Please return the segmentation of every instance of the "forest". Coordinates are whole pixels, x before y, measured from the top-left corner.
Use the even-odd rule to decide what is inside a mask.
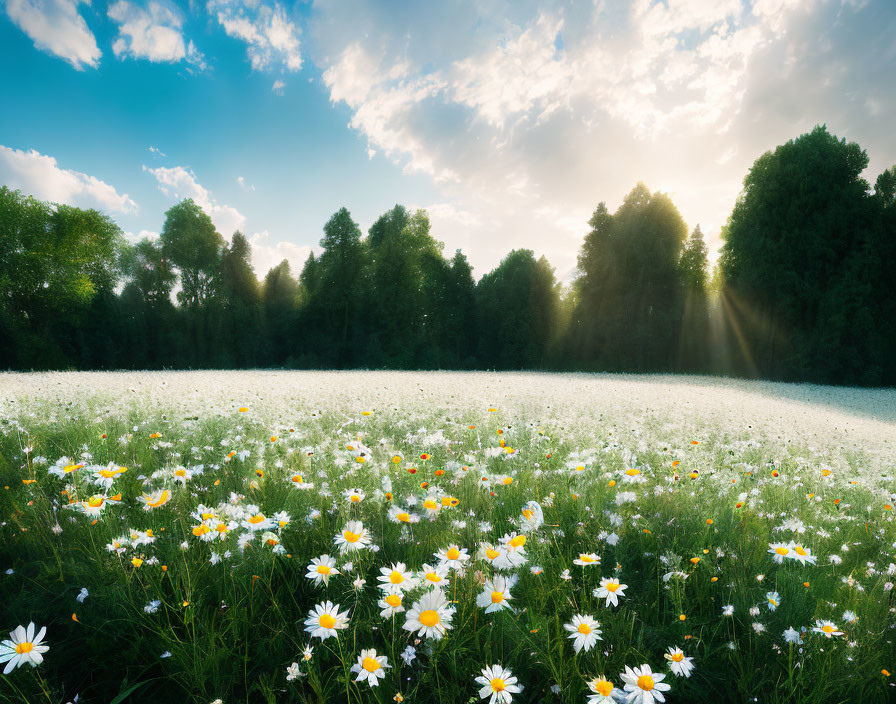
[[[880,174],[872,185],[861,176],[870,162],[865,150],[820,126],[758,157],[743,180],[743,188],[722,231],[723,247],[717,265],[709,270],[706,245],[699,225],[690,231],[671,198],[638,182],[614,213],[600,202],[586,225],[574,282],[562,286],[549,262],[526,249],[516,249],[477,281],[463,251],[448,253],[432,234],[427,214],[397,205],[380,216],[364,235],[345,207],[324,223],[320,250],[296,273],[285,260],[259,280],[252,268],[250,243],[240,231],[225,239],[199,205],[188,198],[168,209],[159,238],[131,243],[111,218],[97,211],[41,201],[0,186],[0,369],[301,368],[563,370],[622,372],[679,372],[867,386],[896,385],[896,165]]]

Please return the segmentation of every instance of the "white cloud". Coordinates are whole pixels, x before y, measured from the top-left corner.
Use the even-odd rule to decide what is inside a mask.
[[[253,70],[265,70],[279,65],[282,69],[294,72],[301,69],[302,63],[298,28],[289,18],[283,6],[276,2],[272,5],[256,0],[209,0],[207,7],[210,14],[214,14],[228,36],[241,40],[247,44],[247,53]]]
[[[6,0],[6,11],[12,21],[33,40],[36,48],[54,54],[68,62],[77,70],[82,70],[86,66],[97,68],[101,56],[101,52],[92,33],[78,10],[79,0]]]
[[[285,82],[281,80],[276,80],[272,86],[272,92],[280,96],[284,95],[285,89]]]
[[[249,237],[252,253],[252,264],[256,275],[259,279],[263,279],[267,272],[285,259],[289,262],[292,276],[297,278],[301,272],[306,259],[313,250],[311,246],[305,246],[283,241],[271,243],[269,234],[266,230],[259,233],[255,233]]]
[[[433,208],[433,232],[450,247],[463,246],[480,272],[494,265],[511,247],[529,246],[553,261],[560,276],[573,269],[591,210],[604,200],[613,211],[639,179],[671,195],[691,228],[699,222],[711,247],[719,247],[719,231],[734,203],[749,165],[764,151],[826,120],[831,131],[882,151],[884,168],[896,153],[867,104],[879,114],[892,113],[894,97],[877,89],[896,68],[891,38],[895,22],[870,4],[833,0],[647,0],[569,4],[562,2],[481,4],[462,0],[447,7],[422,4],[401,12],[356,0],[317,0],[308,29],[310,46],[332,101],[350,108],[350,126],[365,137],[368,156],[378,151],[407,170],[430,175],[448,208]]]
[[[245,190],[254,191],[256,190],[254,185],[251,185],[246,182],[244,177],[240,176],[236,180],[238,185]]]
[[[95,208],[106,211],[128,213],[137,212],[137,204],[126,194],[121,194],[111,185],[95,177],[73,170],[60,168],[55,158],[41,154],[35,150],[23,151],[0,145],[0,183],[41,199],[80,207]]]
[[[192,41],[186,42],[181,31],[183,19],[179,12],[159,2],[150,2],[146,9],[125,0],[120,0],[108,7],[108,15],[118,26],[119,33],[112,46],[114,54],[121,59],[128,57],[162,63],[166,62],[175,63],[184,60],[201,71],[206,68],[205,60]]]
[[[158,148],[153,146],[149,146],[148,148],[150,152],[154,154],[159,156],[164,157],[167,155]]]
[[[144,165],[143,170],[153,175],[157,181],[160,189],[164,194],[179,200],[186,198],[190,198],[206,212],[212,220],[217,230],[228,240],[236,230],[242,230],[246,218],[236,209],[228,205],[216,203],[210,192],[198,182],[195,174],[190,170],[182,166],[170,168],[163,167],[151,168]]]

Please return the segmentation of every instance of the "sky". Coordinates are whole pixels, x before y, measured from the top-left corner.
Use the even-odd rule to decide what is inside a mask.
[[[0,182],[45,200],[100,209],[112,216],[132,241],[159,235],[167,208],[189,196],[207,211],[225,239],[240,229],[253,244],[253,263],[259,277],[286,257],[296,274],[322,236],[322,225],[345,205],[364,231],[393,204],[426,209],[448,257],[459,247],[468,255],[478,279],[514,248],[529,248],[551,260],[561,281],[571,281],[590,215],[601,201],[614,211],[638,181],[670,195],[690,227],[700,224],[715,259],[723,226],[750,166],[762,153],[823,123],[836,136],[859,143],[869,154],[868,182],[896,161],[896,0],[603,0],[568,2],[509,0],[418,2],[339,0],[284,2],[266,0],[150,1],[0,0]]]

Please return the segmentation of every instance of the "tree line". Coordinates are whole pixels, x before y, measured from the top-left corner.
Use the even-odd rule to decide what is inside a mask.
[[[2,186],[0,196],[0,369],[245,368],[543,369],[634,372],[689,372],[864,385],[896,384],[896,275],[896,166],[879,175],[873,188],[861,177],[869,158],[857,144],[837,139],[822,126],[761,156],[753,165],[722,233],[724,243],[719,261],[710,276],[705,239],[698,225],[691,232],[670,197],[638,183],[614,213],[600,202],[589,221],[572,285],[562,286],[549,262],[527,249],[514,250],[477,282],[466,256],[459,250],[448,256],[432,234],[427,214],[397,205],[377,219],[364,235],[345,207],[324,224],[319,255],[311,254],[299,273],[284,260],[259,281],[252,268],[250,242],[238,231],[227,242],[197,203],[187,199],[169,209],[159,238],[130,244],[112,219],[97,211],[47,203]]]

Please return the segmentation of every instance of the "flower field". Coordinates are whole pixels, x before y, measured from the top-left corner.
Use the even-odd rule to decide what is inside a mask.
[[[374,372],[0,373],[0,632],[0,702],[128,702],[559,702],[886,702],[896,700],[896,391],[814,387],[668,376]]]

